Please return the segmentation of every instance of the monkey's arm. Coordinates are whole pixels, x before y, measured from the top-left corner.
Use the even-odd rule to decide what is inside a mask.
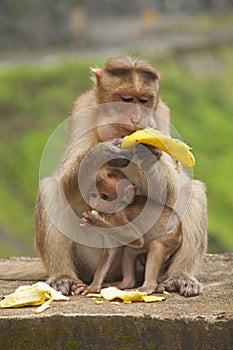
[[[144,244],[144,239],[139,229],[132,223],[128,219],[125,215],[123,211],[119,213],[115,213],[108,217],[103,217],[97,212],[93,213],[93,211],[88,211],[83,213],[83,219],[84,225],[87,224],[95,226],[109,229],[105,234],[109,237],[123,244],[126,244],[131,247],[138,248],[142,247]]]
[[[63,163],[59,165],[60,173],[63,189],[67,199],[71,198],[75,193],[75,195],[80,194],[78,179],[80,165],[87,154],[91,151],[93,147],[87,139],[82,137],[75,142],[74,142],[63,157],[64,159]]]

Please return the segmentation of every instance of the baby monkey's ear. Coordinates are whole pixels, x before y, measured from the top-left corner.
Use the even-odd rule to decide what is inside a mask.
[[[132,204],[136,195],[137,190],[137,186],[133,185],[134,184],[129,184],[129,186],[128,184],[124,190],[124,194],[122,199],[125,203],[130,204]]]

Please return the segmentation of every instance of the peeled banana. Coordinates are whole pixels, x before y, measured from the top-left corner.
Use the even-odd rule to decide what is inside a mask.
[[[167,153],[175,160],[181,162],[184,166],[189,167],[193,167],[195,164],[195,159],[193,155],[190,151],[191,148],[186,144],[178,139],[174,139],[168,135],[159,130],[147,127],[147,128],[143,130],[139,130],[124,138],[121,144],[120,148],[129,148],[136,152],[136,144],[138,143],[147,144],[155,147]]]

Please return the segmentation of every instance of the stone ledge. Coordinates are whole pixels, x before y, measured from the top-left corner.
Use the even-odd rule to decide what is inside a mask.
[[[74,296],[67,302],[54,302],[51,308],[40,314],[36,315],[31,307],[19,309],[0,309],[0,350],[10,349],[19,350],[23,349],[96,349],[151,349],[168,350],[172,349],[225,350],[232,349],[233,339],[233,253],[227,253],[216,255],[207,255],[200,279],[205,287],[202,295],[192,298],[185,298],[175,293],[168,296],[165,302],[149,304],[143,303],[121,304],[116,305],[106,301],[101,305],[95,305],[93,300],[83,297]],[[1,281],[0,294],[7,294],[14,291],[17,286],[24,284],[30,284],[35,282],[9,281]]]

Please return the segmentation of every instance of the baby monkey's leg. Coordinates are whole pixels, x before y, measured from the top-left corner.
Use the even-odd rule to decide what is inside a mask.
[[[150,242],[147,257],[145,272],[145,279],[143,284],[138,290],[142,292],[146,292],[148,294],[155,292],[158,284],[157,282],[162,264],[166,261],[177,251],[180,246],[182,242],[182,237],[181,230],[178,229],[174,232],[165,234],[162,236]]]

